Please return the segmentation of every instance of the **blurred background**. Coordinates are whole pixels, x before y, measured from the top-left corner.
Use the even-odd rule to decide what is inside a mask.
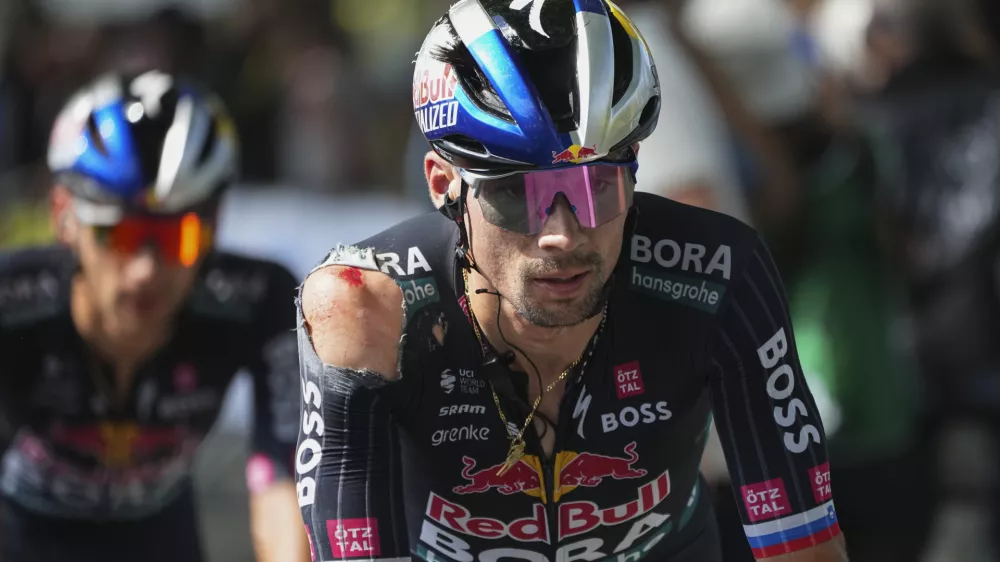
[[[827,428],[834,496],[853,561],[1000,561],[1000,114],[1000,3],[995,0],[620,0],[652,48],[664,95],[659,128],[640,150],[639,188],[736,216],[762,231],[783,274],[801,359]],[[233,113],[243,141],[242,182],[225,201],[220,236],[221,246],[281,262],[302,278],[333,244],[359,240],[410,216],[431,209],[422,173],[423,142],[411,111],[412,61],[426,31],[450,4],[446,0],[0,0],[0,248],[50,243],[44,153],[52,121],[69,94],[102,71],[159,68],[192,76],[221,94]],[[204,538],[212,562],[252,560],[243,474],[251,389],[245,377],[236,379],[218,429],[202,450],[198,468]],[[703,469],[714,485],[728,561],[751,560],[719,454],[710,448]]]

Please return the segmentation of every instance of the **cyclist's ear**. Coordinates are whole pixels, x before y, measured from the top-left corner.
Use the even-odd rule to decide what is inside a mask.
[[[50,195],[50,223],[56,238],[59,242],[71,246],[75,246],[79,229],[78,223],[73,215],[72,196],[69,190],[65,186],[58,184],[52,188]]]
[[[429,151],[424,157],[425,175],[428,185],[430,197],[435,207],[439,209],[445,202],[446,193],[453,199],[457,199],[461,194],[461,179],[457,170],[434,151]]]

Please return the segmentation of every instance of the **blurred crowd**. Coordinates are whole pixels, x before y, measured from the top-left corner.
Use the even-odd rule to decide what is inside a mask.
[[[1000,357],[1000,4],[994,0],[621,0],[620,4],[643,32],[655,58],[664,96],[659,128],[640,150],[639,188],[736,216],[762,231],[782,272],[801,360],[827,426],[835,501],[853,561],[1000,560]],[[101,71],[159,68],[192,76],[221,94],[233,112],[241,135],[243,184],[271,190],[309,190],[332,199],[391,195],[430,208],[420,162],[427,149],[410,111],[411,62],[425,32],[450,3],[446,0],[2,0],[0,12],[0,247],[46,240],[44,157],[51,121],[68,94]],[[722,464],[709,450],[704,471],[716,485],[728,561],[751,560]]]

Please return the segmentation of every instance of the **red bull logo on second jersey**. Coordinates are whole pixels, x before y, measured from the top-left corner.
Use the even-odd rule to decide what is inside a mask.
[[[103,422],[95,425],[75,427],[58,426],[53,428],[52,439],[55,444],[65,446],[92,457],[108,468],[123,468],[153,461],[161,457],[174,455],[184,447],[184,432],[178,428],[160,428],[144,427],[131,423]]]
[[[576,164],[595,159],[599,156],[596,145],[589,147],[574,144],[560,152],[552,151],[552,164],[569,163]]]

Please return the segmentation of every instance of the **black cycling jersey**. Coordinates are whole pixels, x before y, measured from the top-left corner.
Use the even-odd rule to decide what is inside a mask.
[[[606,321],[581,371],[570,378],[560,407],[554,453],[547,458],[534,431],[528,431],[527,455],[502,477],[496,474],[508,454],[508,429],[500,420],[489,382],[496,384],[506,416],[518,426],[524,418],[528,376],[514,373],[493,377],[466,314],[462,274],[455,254],[459,228],[437,212],[405,222],[353,247],[337,247],[319,267],[336,264],[379,270],[395,279],[404,296],[405,325],[398,382],[378,385],[345,380],[352,372],[321,364],[304,329],[299,334],[304,406],[296,469],[300,504],[316,560],[417,558],[427,560],[719,560],[714,521],[698,469],[713,413],[722,439],[747,535],[756,557],[774,556],[823,542],[840,533],[832,500],[822,425],[799,366],[782,288],[768,252],[752,229],[732,218],[638,192],[612,280]],[[514,400],[502,391],[503,380],[513,380]]]
[[[291,475],[298,420],[297,359],[292,302],[298,282],[279,265],[218,252],[208,256],[168,343],[138,368],[128,393],[119,403],[105,391],[114,387],[113,368],[86,347],[72,320],[69,307],[71,281],[79,266],[71,252],[59,247],[0,254],[0,410],[14,431],[0,471],[0,494],[34,514],[62,519],[123,520],[146,518],[165,508],[187,488],[193,454],[214,424],[230,381],[243,368],[254,376],[255,424],[248,476],[251,485]]]

